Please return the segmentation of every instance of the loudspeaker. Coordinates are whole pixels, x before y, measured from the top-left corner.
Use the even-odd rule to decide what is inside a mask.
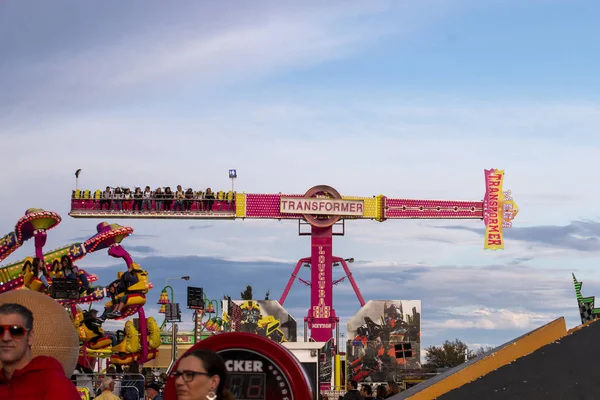
[[[165,318],[166,322],[181,322],[181,313],[180,308],[178,303],[168,303],[170,304],[165,304]]]
[[[187,287],[187,304],[188,308],[195,309],[204,309],[204,297],[203,288],[195,287]]]

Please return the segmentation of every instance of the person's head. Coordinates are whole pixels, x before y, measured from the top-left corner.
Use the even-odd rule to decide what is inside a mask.
[[[158,384],[154,382],[152,382],[146,386],[146,393],[150,399],[154,399],[160,392],[160,388]]]
[[[116,369],[114,365],[109,365],[106,370],[106,373],[109,374],[116,374]]]
[[[109,377],[104,377],[101,385],[102,391],[110,391],[110,392],[114,391],[114,388],[115,384],[113,378]]]
[[[27,308],[19,304],[12,303],[0,304],[0,360],[5,367],[11,365],[19,365],[28,363],[31,358],[31,347],[33,344],[33,324],[34,320],[33,313]]]
[[[36,271],[38,271],[42,268],[44,267],[43,261],[41,258],[37,257],[36,256],[33,260],[32,264],[34,269],[36,269]]]
[[[356,390],[358,388],[358,384],[356,380],[350,380],[349,382],[348,380],[347,389],[350,390]]]
[[[133,374],[139,374],[140,370],[139,369],[139,364],[135,361],[130,364],[128,369],[128,373]]]
[[[385,398],[387,394],[386,387],[383,385],[379,385],[377,388],[376,393],[376,397]]]
[[[400,392],[400,388],[398,384],[394,381],[388,381],[388,393],[392,394],[396,394]]]
[[[65,255],[61,257],[61,265],[65,268],[70,267],[72,266],[72,262],[70,258],[66,255]]]
[[[372,396],[372,388],[370,385],[364,384],[362,385],[361,386],[361,390],[360,392],[363,397],[370,396]]]
[[[175,384],[178,400],[202,400],[206,399],[209,393],[215,393],[220,399],[223,394],[227,372],[224,362],[218,354],[206,349],[196,349],[183,355],[179,361],[176,371],[171,374],[175,376]]]

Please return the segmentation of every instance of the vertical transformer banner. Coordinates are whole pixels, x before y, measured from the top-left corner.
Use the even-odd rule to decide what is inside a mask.
[[[493,250],[504,249],[504,241],[502,229],[504,228],[503,217],[504,199],[503,192],[504,170],[491,169],[485,171],[486,190],[484,202],[484,221],[486,229],[485,234],[484,249],[489,249]]]
[[[311,300],[311,310],[308,315],[312,317],[312,322],[310,323],[311,337],[318,342],[327,342],[331,337],[331,332],[334,327],[335,315],[332,308],[332,239],[331,234],[326,234],[332,227],[322,228],[312,227],[312,234],[311,275],[311,286],[317,285],[318,291],[312,291]]]

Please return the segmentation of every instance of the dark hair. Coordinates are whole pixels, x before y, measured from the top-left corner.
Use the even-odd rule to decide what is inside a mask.
[[[68,267],[72,267],[73,265],[72,261],[70,257],[66,255],[63,255],[61,258],[61,264],[62,266],[62,262],[65,260],[67,261],[67,265]]]
[[[130,374],[139,374],[139,363],[138,363],[134,361],[129,365],[128,372]]]
[[[25,321],[25,328],[29,330],[33,329],[33,325],[34,319],[33,313],[27,308],[22,305],[14,303],[7,303],[0,305],[0,315],[18,314],[18,315],[22,316]]]
[[[379,385],[377,388],[376,392],[376,396],[379,397],[383,398],[385,397],[387,393],[386,394],[386,389],[384,385]]]
[[[33,273],[33,266],[30,260],[26,260],[24,264],[23,265],[22,270],[24,273],[27,267],[29,267]]]
[[[356,380],[350,380],[350,385],[355,389],[359,388],[358,387],[358,384]]]
[[[181,358],[193,356],[201,360],[204,367],[209,375],[212,376],[218,375],[220,379],[219,384],[216,390],[216,394],[220,400],[225,395],[224,390],[227,373],[224,361],[222,359],[217,353],[207,349],[196,349],[184,354]]]
[[[372,394],[372,388],[371,386],[367,384],[363,384],[361,388],[364,390],[367,395],[371,396]]]
[[[32,262],[32,271],[36,274],[40,271],[39,268],[40,261],[42,261],[43,260],[38,257],[35,257]],[[43,268],[45,269],[45,265]]]

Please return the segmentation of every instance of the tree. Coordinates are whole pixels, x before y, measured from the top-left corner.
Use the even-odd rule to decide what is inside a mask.
[[[432,368],[454,367],[465,362],[465,353],[468,359],[474,358],[476,355],[473,351],[469,350],[467,345],[458,339],[453,340],[455,341],[446,341],[440,346],[430,346],[425,349],[426,353],[425,360],[426,358],[426,363],[423,367]]]
[[[251,300],[253,299],[252,288],[250,285],[247,285],[246,290],[243,292],[241,292],[241,300]]]
[[[490,346],[483,346],[481,347],[480,347],[474,351],[474,356],[477,357],[482,355],[494,349],[494,347]]]

